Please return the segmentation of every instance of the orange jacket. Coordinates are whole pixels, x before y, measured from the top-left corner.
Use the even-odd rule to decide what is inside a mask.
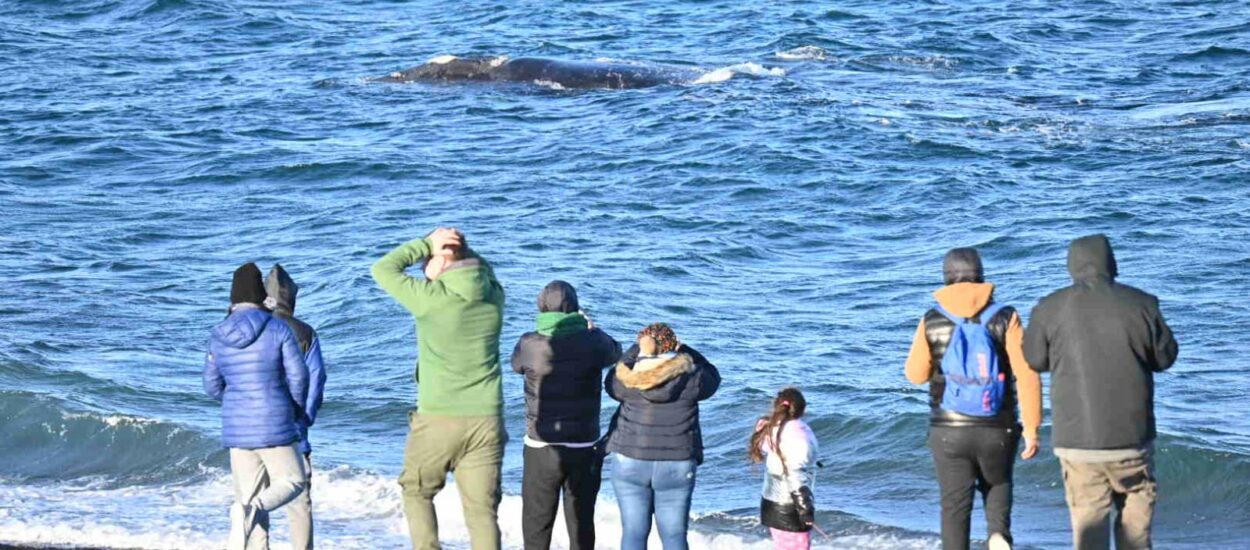
[[[1033,440],[1037,439],[1042,416],[1041,382],[1040,375],[1028,367],[1023,351],[1023,341],[1024,331],[1018,313],[1012,315],[1007,329],[1005,346],[1016,384],[1016,391],[1025,437]],[[973,317],[991,302],[994,286],[990,283],[957,283],[940,289],[933,294],[940,305],[953,314],[965,317]],[[934,374],[929,344],[925,335],[925,326],[923,317],[916,331],[905,367],[906,378],[916,385],[928,383]]]

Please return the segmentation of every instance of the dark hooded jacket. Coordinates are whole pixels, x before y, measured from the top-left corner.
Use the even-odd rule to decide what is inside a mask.
[[[222,402],[222,439],[224,447],[254,449],[286,445],[300,441],[297,421],[305,407],[308,391],[308,372],[295,337],[288,326],[258,306],[236,308],[226,319],[216,325],[211,334],[203,375],[204,390],[209,396]]]
[[[600,378],[603,369],[616,363],[622,353],[619,344],[601,329],[581,327],[585,329],[569,333],[546,335],[537,331],[525,333],[517,343],[511,358],[512,369],[525,377],[527,436],[532,440],[548,443],[593,443],[600,438],[600,403],[602,394]],[[576,313],[580,309],[572,285],[558,281],[546,286],[538,298],[541,313]]]
[[[703,444],[699,419],[699,402],[711,397],[718,389],[721,379],[718,369],[694,349],[683,345],[673,355],[638,359],[638,346],[634,345],[625,355],[624,359],[607,373],[605,386],[610,396],[621,403],[619,415],[615,418],[607,449],[611,453],[618,453],[637,460],[675,461],[692,459],[699,463],[703,461]]]
[[[311,326],[294,316],[294,311],[299,287],[279,263],[271,269],[265,282],[265,288],[268,295],[264,303],[272,312],[275,317],[284,321],[294,334],[302,352],[309,374],[307,402],[303,413],[297,420],[301,438],[299,450],[303,453],[308,453],[312,450],[308,436],[309,427],[313,425],[323,401],[323,395],[327,377],[323,364],[319,339],[317,333]]]
[[[1069,248],[1068,267],[1075,283],[1042,299],[1034,309],[1025,336],[1024,349],[1028,364],[1035,371],[1052,373],[1051,404],[1053,419],[1053,443],[1056,448],[1103,450],[1141,448],[1156,438],[1153,373],[1168,369],[1177,358],[1178,346],[1160,311],[1157,297],[1115,281],[1117,269],[1110,243],[1104,235],[1092,235],[1074,241]]]

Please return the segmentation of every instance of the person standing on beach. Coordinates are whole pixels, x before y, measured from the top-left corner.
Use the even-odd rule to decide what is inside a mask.
[[[1117,266],[1109,240],[1103,235],[1090,235],[1071,242],[1067,264],[1074,283],[1043,298],[1033,310],[1023,347],[1030,367],[1040,373],[1051,372],[1054,453],[1060,458],[1073,533],[1073,546],[1078,550],[1110,549],[1111,511],[1115,509],[1114,531],[1117,549],[1151,549],[1151,527],[1157,488],[1153,460],[1153,442],[1157,434],[1154,412],[1154,374],[1170,368],[1178,355],[1178,344],[1161,313],[1156,296],[1116,282]]]
[[[994,285],[985,282],[981,258],[974,248],[954,248],[946,254],[943,264],[944,287],[934,293],[937,304],[923,316],[916,331],[905,368],[906,378],[915,385],[929,383],[930,409],[929,442],[941,494],[941,534],[943,550],[968,550],[970,543],[970,523],[975,491],[983,495],[990,550],[1010,549],[1012,543],[1011,520],[1014,462],[1021,435],[1025,443],[1021,458],[1030,459],[1038,453],[1038,432],[1042,416],[1040,376],[1027,368],[1023,348],[1024,331],[1019,316],[1013,308],[993,301]],[[1017,405],[1023,420],[1023,432],[1017,420]]]
[[[748,443],[748,456],[752,463],[765,463],[766,471],[761,497],[761,524],[769,528],[776,550],[809,550],[811,546],[811,532],[815,525],[815,508],[813,491],[819,446],[812,428],[802,419],[806,409],[806,398],[798,388],[789,387],[780,391],[772,402],[770,414],[758,420]]]
[[[501,466],[507,437],[502,416],[502,395],[499,344],[505,293],[488,262],[470,249],[462,232],[452,228],[438,228],[427,236],[400,245],[372,265],[372,275],[378,285],[415,317],[418,346],[418,362],[415,375],[418,388],[417,408],[409,413],[409,430],[400,478],[405,512],[414,550],[440,549],[434,497],[445,485],[447,473],[454,473],[473,550],[497,550],[501,544],[496,512],[501,498]],[[410,277],[405,270],[421,264],[424,274]]]
[[[557,280],[547,284],[539,296],[535,331],[524,334],[515,347],[511,360],[513,370],[525,376],[525,391],[527,430],[524,440],[524,470],[522,486],[522,526],[525,550],[548,550],[562,489],[564,496],[564,512],[571,550],[593,550],[595,546],[594,510],[601,481],[601,457],[594,447],[600,437],[601,374],[604,368],[615,364],[621,356],[621,346],[605,332],[595,327],[581,311],[575,288],[567,282]]]
[[[265,287],[267,295],[264,305],[272,311],[273,316],[284,321],[294,334],[304,357],[309,372],[309,385],[306,407],[297,420],[300,433],[299,451],[303,457],[306,477],[306,489],[285,508],[290,523],[291,541],[294,550],[312,550],[314,546],[311,494],[312,484],[311,446],[308,435],[309,429],[314,423],[322,403],[326,378],[318,335],[313,327],[293,316],[299,287],[280,264],[275,264],[266,278]]]
[[[263,306],[266,295],[259,268],[252,262],[235,270],[230,296],[231,302],[228,316],[215,326],[210,336],[203,374],[203,388],[209,396],[222,402],[222,442],[229,452],[236,501],[231,508],[231,531],[227,550],[268,549],[269,513],[293,500],[306,489],[306,477],[298,450],[300,435],[298,419],[304,415],[308,392],[308,370],[295,335],[285,323],[278,320]]]
[[[718,389],[721,379],[718,369],[691,347],[680,343],[671,328],[663,323],[654,323],[639,333],[638,341],[608,373],[604,382],[609,396],[622,403],[606,448],[614,460],[612,482],[620,510],[622,525],[621,550],[645,550],[650,532],[653,514],[665,550],[686,550],[689,515],[698,465],[703,461],[703,443],[699,418],[699,402],[710,398]]]

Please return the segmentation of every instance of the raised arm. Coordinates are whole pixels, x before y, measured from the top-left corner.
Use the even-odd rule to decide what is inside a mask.
[[[438,292],[435,284],[423,277],[417,278],[406,274],[407,269],[420,263],[431,255],[432,241],[426,237],[407,242],[394,249],[372,265],[371,273],[377,285],[417,317],[424,315],[429,305],[429,298]]]

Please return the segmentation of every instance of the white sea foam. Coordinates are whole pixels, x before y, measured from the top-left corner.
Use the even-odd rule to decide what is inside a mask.
[[[548,88],[554,90],[565,90],[566,88],[558,82],[547,80],[543,80],[539,79],[534,81],[534,84],[540,86]]]
[[[0,541],[28,544],[79,545],[158,550],[189,550],[221,548],[228,531],[227,509],[232,497],[230,475],[219,471],[208,482],[192,485],[95,490],[68,486],[28,486],[0,484]],[[312,487],[319,547],[330,549],[406,548],[409,543],[399,488],[393,477],[343,468],[315,471]],[[434,499],[439,516],[441,538],[452,548],[467,546],[468,534],[454,482]],[[931,548],[928,541],[905,541],[891,535],[854,535],[815,540],[817,548],[862,549]],[[697,526],[689,533],[690,547],[697,550],[768,549],[772,543],[757,536],[704,532]],[[506,548],[522,548],[521,497],[505,494],[499,509],[501,535]],[[618,508],[611,499],[601,498],[595,520],[600,548],[618,548],[621,532]],[[280,510],[271,520],[271,536],[276,550],[289,548],[285,516]],[[553,538],[554,548],[568,548],[568,537],[562,521],[556,522]],[[650,547],[659,548],[658,532],[653,528]]]
[[[834,57],[829,51],[817,46],[807,45],[784,51],[776,52],[775,56],[780,59],[789,60],[817,60],[821,61],[833,59]]]
[[[786,75],[785,70],[778,67],[768,68],[755,63],[748,62],[729,66],[716,69],[706,73],[694,81],[694,84],[704,84],[724,82],[739,74],[754,76],[764,76],[781,77]]]
[[[446,64],[453,61],[458,58],[453,55],[442,55],[430,59],[427,63],[430,64]]]

